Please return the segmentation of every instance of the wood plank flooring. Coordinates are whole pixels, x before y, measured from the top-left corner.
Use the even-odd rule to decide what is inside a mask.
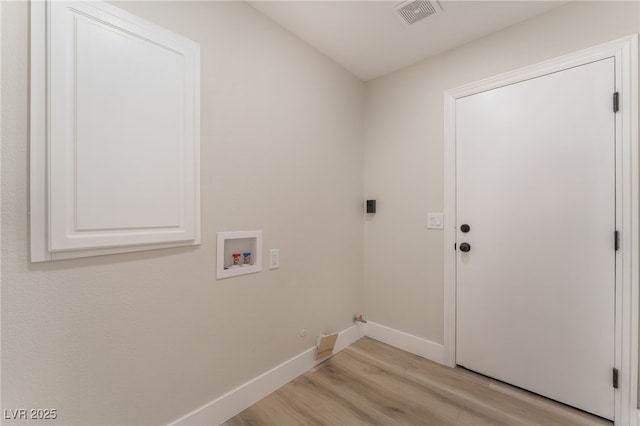
[[[550,425],[613,425],[605,420],[460,368],[451,369],[369,338],[363,338],[341,352],[281,388],[226,422],[225,426],[296,425]]]

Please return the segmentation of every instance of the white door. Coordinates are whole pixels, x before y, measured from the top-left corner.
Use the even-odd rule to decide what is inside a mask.
[[[459,99],[456,104],[457,253],[456,364],[609,419],[614,417],[614,397],[611,372],[614,366],[615,216],[615,116],[612,106],[614,87],[614,58],[609,58]]]

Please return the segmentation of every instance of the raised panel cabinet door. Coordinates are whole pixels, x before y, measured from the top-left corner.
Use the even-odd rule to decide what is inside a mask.
[[[50,252],[182,242],[192,244],[199,242],[199,45],[103,2],[53,2],[46,3],[47,37],[46,77],[48,89],[48,134],[46,143],[47,167],[46,186],[47,248]]]
[[[470,369],[609,419],[614,415],[614,389],[611,382],[614,359],[616,257],[614,243],[616,220],[615,115],[612,108],[615,78],[614,58],[608,58],[462,98],[456,101],[457,195],[457,273],[456,363]],[[461,224],[469,224],[468,232],[463,232]]]

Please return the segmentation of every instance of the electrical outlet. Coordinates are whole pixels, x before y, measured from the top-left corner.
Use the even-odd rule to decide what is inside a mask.
[[[269,269],[274,269],[279,268],[279,258],[280,252],[279,254],[279,249],[270,249],[269,254],[270,254],[269,259]]]

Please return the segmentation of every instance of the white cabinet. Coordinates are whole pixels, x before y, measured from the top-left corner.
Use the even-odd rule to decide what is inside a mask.
[[[199,145],[199,45],[111,5],[101,2],[32,2],[31,185],[31,224],[32,262],[200,243]]]

